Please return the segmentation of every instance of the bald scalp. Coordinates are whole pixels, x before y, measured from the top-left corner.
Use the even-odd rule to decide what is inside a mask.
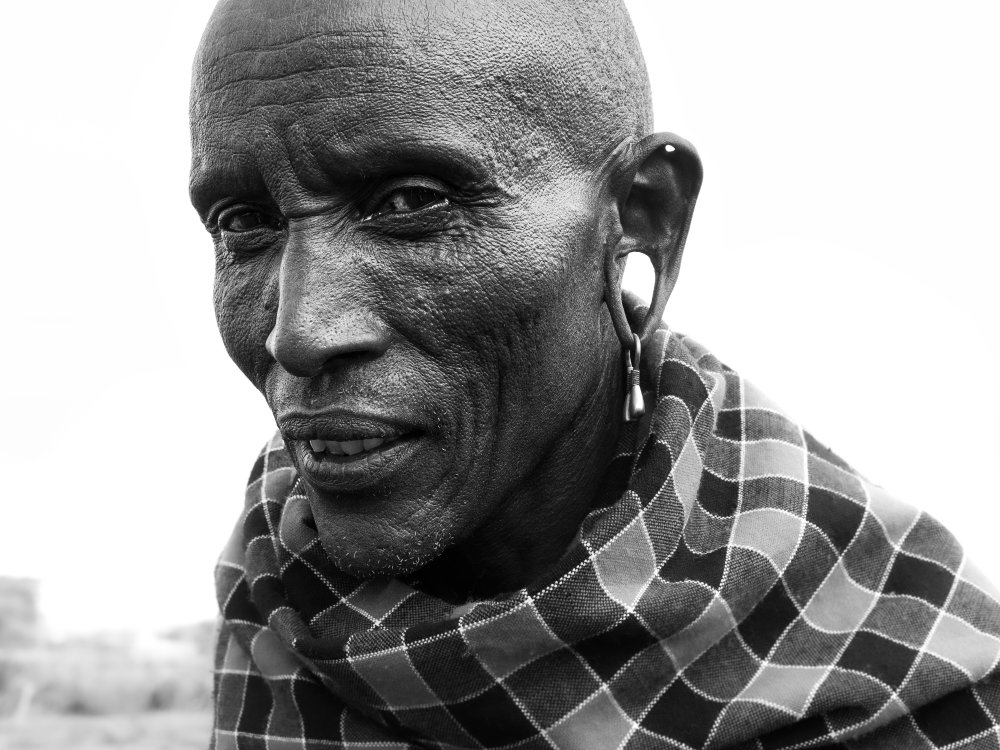
[[[632,144],[652,132],[652,106],[646,66],[629,15],[621,0],[579,0],[541,2],[529,0],[489,0],[477,3],[399,0],[220,0],[207,27],[196,58],[192,91],[192,124],[212,115],[205,96],[238,86],[297,78],[325,66],[334,73],[346,49],[363,46],[374,86],[379,84],[378,70],[409,66],[432,67],[445,86],[449,80],[472,82],[476,89],[505,101],[503,110],[483,111],[483,117],[507,118],[511,111],[522,121],[518,133],[509,134],[510,148],[524,150],[557,148],[593,167],[618,148]],[[304,70],[301,58],[287,53],[292,49],[310,51],[309,70]],[[324,94],[314,86],[310,89],[317,96]]]

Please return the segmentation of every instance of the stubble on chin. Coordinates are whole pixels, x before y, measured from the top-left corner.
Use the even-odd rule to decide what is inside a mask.
[[[425,521],[421,524],[415,524],[416,528],[394,528],[387,522],[382,523],[376,522],[377,531],[359,530],[351,534],[339,524],[333,529],[324,529],[322,525],[317,525],[320,543],[331,564],[342,572],[360,579],[377,578],[401,578],[410,576],[442,555],[454,542],[453,535],[449,534],[443,523],[429,523]]]

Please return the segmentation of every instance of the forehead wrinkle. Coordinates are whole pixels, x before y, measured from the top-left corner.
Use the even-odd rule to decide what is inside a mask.
[[[256,108],[238,117],[222,118],[230,127],[212,129],[193,141],[190,187],[192,198],[198,205],[228,197],[237,198],[268,198],[278,204],[297,205],[306,197],[294,178],[295,165],[303,158],[304,154],[291,155],[288,141],[278,130],[280,125],[264,115]]]
[[[463,160],[496,166],[491,150],[493,118],[480,118],[467,108],[469,98],[455,95],[449,84],[432,92],[425,89],[416,97],[394,97],[387,86],[370,89],[366,87],[332,93],[329,87],[317,82],[313,88],[324,96],[298,93],[277,103],[260,103],[244,98],[214,96],[211,108],[202,106],[202,116],[196,116],[195,142],[206,146],[228,148],[227,141],[235,138],[240,148],[252,151],[271,161],[280,155],[283,168],[293,167],[309,184],[329,184],[324,176],[340,162],[356,171],[365,160],[377,160],[380,154],[399,152],[401,144],[436,144],[446,152],[466,154]],[[401,81],[391,87],[401,94],[407,93]],[[334,155],[323,157],[318,164],[316,159],[324,150]]]
[[[379,36],[380,42],[367,44],[355,43],[341,45],[333,42],[331,35],[324,35],[325,41],[317,45],[315,38],[308,36],[266,49],[254,47],[231,52],[216,61],[201,64],[196,78],[197,94],[201,96],[224,93],[235,88],[242,88],[252,95],[261,89],[269,89],[274,84],[314,87],[310,77],[319,79],[323,88],[329,90],[346,77],[361,75],[373,83],[386,77],[386,73],[392,70],[404,70],[406,66],[398,50],[386,49],[385,40]],[[344,35],[337,35],[337,41],[343,41]]]
[[[364,184],[369,179],[407,173],[419,173],[435,176],[462,187],[493,188],[496,165],[478,133],[454,119],[443,120],[438,126],[414,129],[386,118],[357,119],[349,128],[340,121],[335,128],[323,128],[322,113],[317,127],[304,117],[289,124],[281,134],[282,148],[274,148],[262,163],[265,168],[273,163],[277,177],[296,177],[297,187],[318,197],[340,187]],[[428,112],[428,119],[433,119],[433,112]]]
[[[269,83],[283,82],[307,89],[313,99],[351,78],[360,77],[372,86],[371,93],[385,93],[402,74],[427,80],[436,77],[453,85],[463,82],[467,93],[496,89],[492,72],[524,70],[519,80],[540,82],[557,77],[565,80],[566,66],[551,50],[577,47],[559,43],[559,34],[540,33],[531,18],[520,18],[516,12],[489,2],[471,11],[464,3],[438,4],[431,10],[432,3],[408,3],[401,7],[390,2],[363,3],[370,14],[357,18],[355,12],[344,13],[342,4],[327,2],[313,4],[330,10],[328,14],[314,13],[307,20],[315,25],[302,27],[307,14],[286,14],[277,25],[274,21],[254,30],[253,24],[231,23],[235,11],[217,13],[212,27],[203,38],[197,82],[199,93],[211,93],[242,85],[249,93]],[[242,14],[260,18],[261,11],[243,8]],[[331,22],[341,24],[335,29],[328,28]]]
[[[251,35],[252,47],[226,51],[218,55],[202,54],[196,73],[192,96],[192,125],[200,120],[208,122],[221,111],[231,114],[256,108],[268,109],[281,120],[281,106],[289,107],[294,118],[311,105],[319,107],[339,100],[344,111],[332,114],[340,119],[369,103],[382,103],[389,98],[392,111],[398,113],[414,100],[406,95],[421,76],[421,70],[413,68],[406,50],[383,29],[368,29],[360,32],[356,30],[316,31],[286,39],[279,43],[263,43]],[[202,47],[211,49],[211,34],[207,34]]]
[[[349,26],[340,25],[334,26],[327,22],[335,9],[343,10],[343,5],[333,0],[322,0],[318,2],[290,0],[279,0],[270,3],[265,0],[221,0],[216,6],[203,35],[197,56],[201,62],[210,64],[248,52],[264,52],[278,50],[292,43],[312,39],[339,39],[346,43],[356,38],[379,32],[379,27],[371,23]]]

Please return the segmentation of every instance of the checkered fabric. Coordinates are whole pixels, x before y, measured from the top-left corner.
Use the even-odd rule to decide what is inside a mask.
[[[1000,748],[1000,607],[990,585],[977,575],[950,534],[933,519],[897,501],[858,475],[749,384],[694,341],[660,329],[648,346],[644,374],[651,411],[641,422],[625,426],[598,497],[576,540],[549,576],[514,594],[455,608],[395,580],[356,580],[333,569],[319,545],[302,487],[278,436],[264,449],[249,480],[246,510],[216,571],[223,622],[217,655],[215,750],[374,748],[758,748]]]

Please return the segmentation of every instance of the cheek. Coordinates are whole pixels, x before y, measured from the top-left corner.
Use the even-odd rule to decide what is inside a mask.
[[[218,327],[226,349],[231,358],[244,373],[259,389],[263,389],[269,356],[264,348],[264,343],[274,324],[277,305],[277,284],[272,282],[269,264],[262,262],[237,266],[231,265],[217,267],[213,293],[214,308]]]
[[[603,276],[592,213],[565,209],[572,201],[563,199],[558,223],[548,208],[555,200],[545,202],[546,209],[510,216],[504,224],[465,238],[452,250],[424,258],[418,254],[395,258],[395,275],[407,283],[386,299],[397,321],[405,321],[406,336],[441,363],[449,376],[450,409],[458,427],[454,449],[464,455],[470,446],[496,454],[535,450],[552,438],[551,431],[563,429],[567,415],[574,413],[588,384],[593,382],[585,368],[598,366],[596,330],[603,299]],[[573,388],[557,386],[570,380]]]
[[[603,294],[602,269],[596,245],[597,233],[592,213],[582,197],[567,189],[563,194],[537,196],[492,219],[489,225],[477,227],[454,239],[451,246],[399,253],[387,265],[392,269],[386,286],[392,289],[383,299],[395,319],[407,321],[421,345],[437,355],[474,356],[490,349],[493,342],[498,352],[509,348],[508,338],[536,330],[553,306],[561,304],[569,294],[589,299]]]
[[[604,294],[603,274],[592,217],[581,212],[569,216],[562,211],[558,224],[550,214],[546,226],[540,226],[520,243],[521,253],[515,255],[498,271],[492,290],[484,296],[487,310],[504,310],[490,334],[499,356],[498,366],[503,377],[500,407],[509,423],[525,421],[519,410],[530,411],[539,417],[546,412],[554,420],[573,410],[582,396],[578,384],[591,382],[593,373],[601,368],[601,357],[595,349]]]

